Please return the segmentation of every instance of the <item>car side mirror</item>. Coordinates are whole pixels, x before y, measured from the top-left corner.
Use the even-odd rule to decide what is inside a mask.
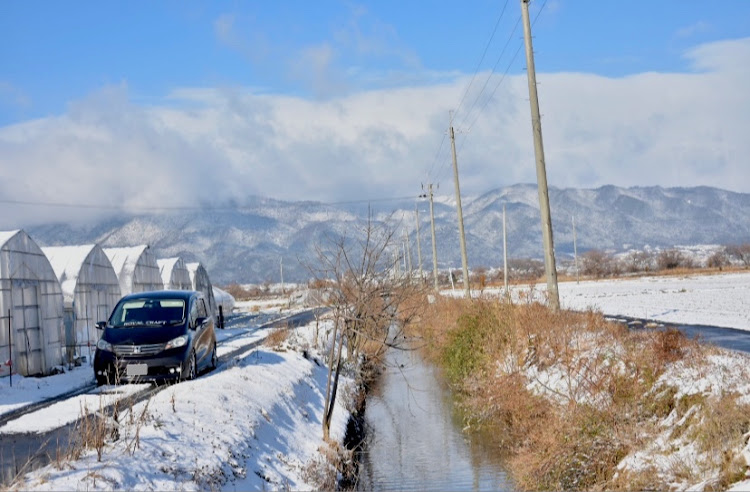
[[[105,321],[100,321],[96,323],[96,329],[101,330],[103,330],[105,327],[107,322]]]
[[[196,328],[203,325],[205,322],[207,318],[205,317],[198,317],[195,321],[195,323],[193,327]]]

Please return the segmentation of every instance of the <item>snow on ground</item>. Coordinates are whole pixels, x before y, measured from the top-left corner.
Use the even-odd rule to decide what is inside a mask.
[[[0,416],[16,409],[72,391],[92,383],[94,379],[93,370],[89,365],[77,367],[62,374],[40,378],[36,377],[25,377],[15,374],[11,377],[0,377]]]
[[[149,384],[135,384],[115,387],[102,387],[87,393],[70,398],[12,420],[0,428],[0,436],[8,434],[30,432],[40,433],[52,430],[76,421],[83,415],[87,415],[100,410],[100,407],[104,407],[148,388]]]
[[[574,282],[559,282],[558,289],[562,308],[583,311],[592,309],[610,316],[624,316],[659,321],[664,323],[711,326],[741,329],[750,331],[750,272],[709,275],[699,275],[661,276]],[[514,299],[524,301],[530,295],[535,299],[541,299],[546,292],[546,284],[539,283],[532,286],[522,285],[511,287]],[[503,289],[485,289],[481,294],[475,290],[472,295],[500,296]],[[458,285],[456,290],[441,292],[446,295],[462,296],[463,292]]]
[[[315,347],[326,344],[313,341],[315,331],[323,341],[330,327],[323,321],[316,331],[315,324],[294,329],[286,345],[274,348],[262,346],[240,353],[214,371],[204,374],[195,380],[172,385],[143,402],[119,411],[119,440],[107,441],[100,461],[95,450],[86,451],[80,459],[63,464],[53,464],[27,474],[16,486],[21,489],[48,490],[131,489],[166,490],[224,489],[235,490],[292,488],[301,489],[315,487],[314,478],[308,467],[320,468],[322,440],[321,420],[327,372]],[[116,400],[125,408],[125,398],[149,385],[103,386],[12,420],[0,428],[0,436],[23,432],[42,432],[74,421],[84,414],[92,414]],[[88,364],[57,375],[41,378],[13,377],[13,388],[8,377],[0,379],[0,415],[19,407],[93,384],[93,371]],[[265,305],[228,317],[229,329],[217,331],[220,356],[264,338],[273,329],[260,326],[298,311]],[[349,414],[339,397],[334,410],[330,436],[336,442],[343,441]],[[341,376],[339,395],[348,393],[352,380]]]
[[[646,277],[631,279],[619,279],[603,281],[567,282],[558,285],[561,307],[576,310],[594,309],[608,315],[620,315],[655,320],[659,322],[726,327],[750,330],[750,273],[733,273],[717,275],[688,275],[673,277]]]

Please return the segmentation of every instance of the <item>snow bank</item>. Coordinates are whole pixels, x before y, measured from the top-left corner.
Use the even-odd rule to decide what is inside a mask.
[[[241,354],[218,369],[195,380],[174,385],[154,395],[151,399],[119,412],[119,440],[106,443],[101,461],[93,450],[87,452],[78,460],[66,463],[59,468],[51,465],[28,474],[18,486],[22,489],[47,490],[190,490],[223,488],[227,490],[270,489],[311,489],[316,485],[308,482],[307,467],[318,459],[323,445],[321,421],[327,372],[313,346],[312,340],[315,324],[295,330],[294,343],[305,352],[299,352],[286,345],[278,349],[264,347]],[[330,436],[337,442],[343,441],[349,414],[339,398],[334,409]],[[342,376],[339,395],[345,394],[354,381]]]

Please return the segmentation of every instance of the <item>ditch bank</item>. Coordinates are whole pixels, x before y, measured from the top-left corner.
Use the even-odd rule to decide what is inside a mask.
[[[673,329],[632,331],[621,324],[607,322],[600,313],[553,312],[535,303],[513,305],[497,301],[440,299],[430,310],[420,328],[427,341],[429,359],[442,367],[467,416],[465,422],[472,427],[491,427],[499,438],[497,453],[507,453],[506,465],[516,487],[523,490],[599,490],[622,489],[719,490],[747,488],[750,483],[743,482],[748,472],[750,416],[750,359],[745,355],[699,344]]]

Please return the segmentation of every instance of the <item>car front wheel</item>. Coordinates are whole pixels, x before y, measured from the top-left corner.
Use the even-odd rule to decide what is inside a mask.
[[[196,356],[194,351],[191,351],[188,362],[188,366],[184,379],[191,380],[195,379],[196,375]]]
[[[210,365],[211,370],[215,370],[217,368],[218,364],[218,357],[216,343],[214,342],[212,354],[211,359],[211,367]]]

